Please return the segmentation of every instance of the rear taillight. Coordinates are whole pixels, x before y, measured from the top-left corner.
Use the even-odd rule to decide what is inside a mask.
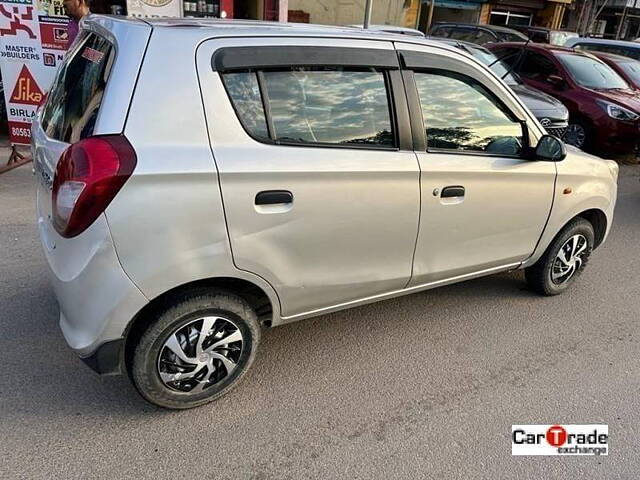
[[[88,137],[70,146],[63,154],[57,165],[53,183],[52,199],[53,223],[57,232],[64,237],[73,237],[81,233],[89,227],[106,208],[130,176],[136,165],[136,157],[134,149],[124,136],[116,135]]]

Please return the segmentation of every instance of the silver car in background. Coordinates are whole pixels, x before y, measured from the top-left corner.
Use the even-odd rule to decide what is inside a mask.
[[[566,148],[559,139],[548,135],[515,94],[484,65],[454,47],[407,36],[324,27],[174,19],[137,20],[89,15],[83,22],[80,37],[59,71],[47,101],[34,120],[32,146],[37,183],[37,217],[39,232],[60,307],[60,326],[68,344],[93,369],[104,374],[127,373],[144,399],[166,408],[187,408],[205,404],[234,388],[253,363],[260,341],[261,329],[498,272],[523,269],[530,288],[546,296],[565,292],[584,268],[593,250],[604,242],[611,226],[616,197],[617,164]]]

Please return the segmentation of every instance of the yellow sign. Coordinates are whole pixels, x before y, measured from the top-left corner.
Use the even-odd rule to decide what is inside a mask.
[[[54,16],[66,16],[65,10],[63,4],[63,0],[38,0],[37,2],[39,15]]]

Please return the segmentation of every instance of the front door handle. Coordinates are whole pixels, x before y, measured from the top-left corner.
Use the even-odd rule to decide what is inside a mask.
[[[255,205],[262,205],[285,204],[292,203],[294,198],[292,192],[284,190],[269,190],[267,191],[263,191],[258,193],[255,198]]]
[[[443,188],[441,194],[441,198],[464,197],[465,193],[465,187],[461,186],[448,186]]]

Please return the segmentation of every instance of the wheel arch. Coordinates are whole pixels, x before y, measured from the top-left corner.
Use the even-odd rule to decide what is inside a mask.
[[[129,371],[135,345],[148,326],[152,324],[154,316],[169,305],[179,297],[197,291],[223,291],[236,294],[249,303],[256,313],[261,324],[267,327],[271,326],[274,314],[276,315],[278,307],[263,288],[256,284],[245,279],[230,277],[214,277],[194,281],[175,287],[157,296],[144,306],[131,320],[123,334],[124,340],[124,346],[122,352],[125,369]]]
[[[605,213],[601,210],[597,208],[586,210],[580,213],[567,222],[565,226],[571,221],[579,217],[584,219],[590,222],[594,230],[595,237],[594,244],[594,249],[601,245],[605,237],[607,229],[607,218]]]
[[[539,244],[533,254],[526,260],[522,264],[520,268],[525,268],[533,265],[540,259],[549,246],[561,231],[571,222],[577,218],[582,218],[589,222],[593,227],[595,236],[594,245],[594,249],[601,245],[605,239],[607,234],[609,223],[608,217],[603,209],[595,207],[583,208],[579,209],[560,224],[553,222],[555,225],[547,226]]]

